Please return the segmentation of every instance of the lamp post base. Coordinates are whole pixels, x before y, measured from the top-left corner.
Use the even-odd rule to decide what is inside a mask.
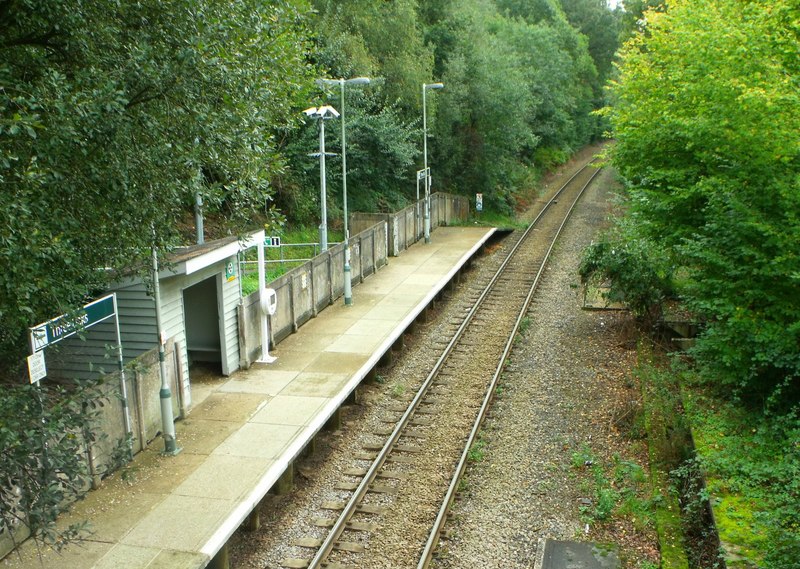
[[[344,302],[346,306],[350,306],[353,304],[352,293],[351,268],[349,262],[347,262],[344,267]]]

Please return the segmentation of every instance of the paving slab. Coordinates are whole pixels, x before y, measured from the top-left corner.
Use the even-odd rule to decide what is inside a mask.
[[[621,566],[616,550],[602,547],[594,543],[563,540],[544,539],[539,541],[539,552],[533,569],[617,569]]]
[[[61,554],[45,549],[39,553],[30,541],[0,562],[0,569],[200,569],[206,566],[263,498],[279,478],[407,328],[490,237],[494,230],[474,227],[437,228],[430,244],[417,243],[353,288],[354,306],[345,306],[341,298],[280,343],[270,353],[278,358],[273,364],[258,363],[229,377],[203,384],[203,398],[176,427],[176,439],[181,451],[177,456],[162,456],[160,439],[152,442],[127,468],[113,475],[58,521],[61,528],[88,519],[97,531],[81,544],[70,545]]]

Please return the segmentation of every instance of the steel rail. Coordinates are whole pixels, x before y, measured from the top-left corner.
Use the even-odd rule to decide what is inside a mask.
[[[590,162],[574,173],[552,197],[526,229],[522,236],[513,247],[469,311],[404,413],[346,504],[332,527],[308,565],[308,569],[319,569],[325,566],[326,560],[333,550],[340,537],[348,528],[348,524],[381,469],[426,395],[429,389],[485,299],[501,276],[523,242],[546,212],[557,200],[571,182],[591,164]],[[505,353],[500,363],[505,361]],[[530,293],[526,303],[530,301]]]
[[[570,218],[575,207],[587,188],[601,170],[597,170],[583,186],[576,197],[555,234],[518,315],[496,369],[493,375],[477,417],[474,423],[437,516],[417,565],[418,569],[423,569],[429,566],[431,561],[446,521],[446,516],[452,504],[456,494],[458,485],[466,469],[470,450],[474,444],[489,408],[493,400],[495,391],[523,319],[526,315],[552,251],[563,229]],[[559,191],[554,198],[581,172],[591,164],[587,164],[576,173]],[[528,234],[527,230],[518,244],[523,242]]]

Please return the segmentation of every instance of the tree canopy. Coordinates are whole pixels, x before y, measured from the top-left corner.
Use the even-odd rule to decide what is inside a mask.
[[[212,207],[223,208],[231,219],[248,217],[252,208],[263,208],[270,198],[269,178],[282,168],[273,133],[298,121],[295,111],[312,85],[305,20],[309,8],[302,2],[152,0],[133,3],[62,1],[46,2],[6,1],[0,7],[0,266],[0,356],[6,367],[26,349],[25,327],[68,310],[105,283],[104,268],[128,268],[149,254],[151,246],[175,243],[176,224],[198,190]]]
[[[681,294],[707,324],[695,352],[705,375],[746,392],[775,397],[774,401],[800,402],[800,308],[795,295],[800,279],[800,138],[800,67],[798,11],[795,3],[721,0],[712,4],[681,1],[670,2],[668,12],[646,12],[647,33],[634,36],[623,50],[620,78],[613,86],[614,105],[610,111],[617,140],[612,159],[630,186],[630,204],[636,238],[646,239],[669,252],[677,268]]]

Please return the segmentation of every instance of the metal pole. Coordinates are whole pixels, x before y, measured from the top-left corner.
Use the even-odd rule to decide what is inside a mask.
[[[261,356],[258,361],[264,363],[273,363],[277,358],[269,355],[269,341],[270,343],[269,331],[268,312],[262,308],[265,306],[267,293],[266,284],[266,261],[263,241],[257,245],[258,265],[260,320],[261,339],[262,351]]]
[[[201,192],[196,192],[195,197],[195,209],[196,231],[196,240],[197,244],[204,244],[204,222],[202,209],[203,203]]]
[[[352,292],[351,269],[350,261],[351,259],[351,254],[349,242],[348,211],[347,189],[346,176],[347,171],[346,162],[345,106],[345,82],[342,77],[339,81],[341,89],[341,122],[342,154],[342,173],[343,195],[344,225],[345,252],[344,273],[344,302],[346,306],[353,305]]]
[[[426,89],[441,89],[445,86],[441,83],[437,83],[427,84],[423,83],[422,88],[423,112],[424,165],[425,177],[425,208],[424,219],[425,227],[424,231],[425,237],[425,243],[430,243],[430,216],[431,212],[430,197],[431,177],[428,169],[427,152],[427,128],[426,105]]]
[[[430,233],[430,208],[429,191],[430,187],[429,182],[429,175],[427,159],[427,129],[426,106],[426,93],[427,85],[423,83],[422,90],[423,112],[423,137],[424,159],[425,185],[424,223],[424,240],[426,244],[431,242]]]
[[[161,381],[160,398],[162,422],[162,434],[165,444],[164,455],[177,455],[181,450],[177,447],[172,407],[172,395],[167,375],[165,357],[165,347],[166,339],[162,324],[161,304],[159,280],[157,251],[154,245],[152,249],[152,270],[153,292],[155,304],[156,322],[158,338],[160,375]]]
[[[320,241],[321,251],[327,251],[328,247],[327,232],[326,190],[325,161],[325,150],[324,127],[325,120],[323,116],[320,116],[320,172],[321,180],[320,184],[321,192],[321,222],[319,228]]]
[[[127,394],[127,389],[120,329],[119,316],[116,293],[113,293],[112,297],[115,316],[118,365],[120,376],[121,397],[123,409],[124,424],[127,440],[129,459],[132,459],[133,455],[132,424],[130,415],[129,402]]]

